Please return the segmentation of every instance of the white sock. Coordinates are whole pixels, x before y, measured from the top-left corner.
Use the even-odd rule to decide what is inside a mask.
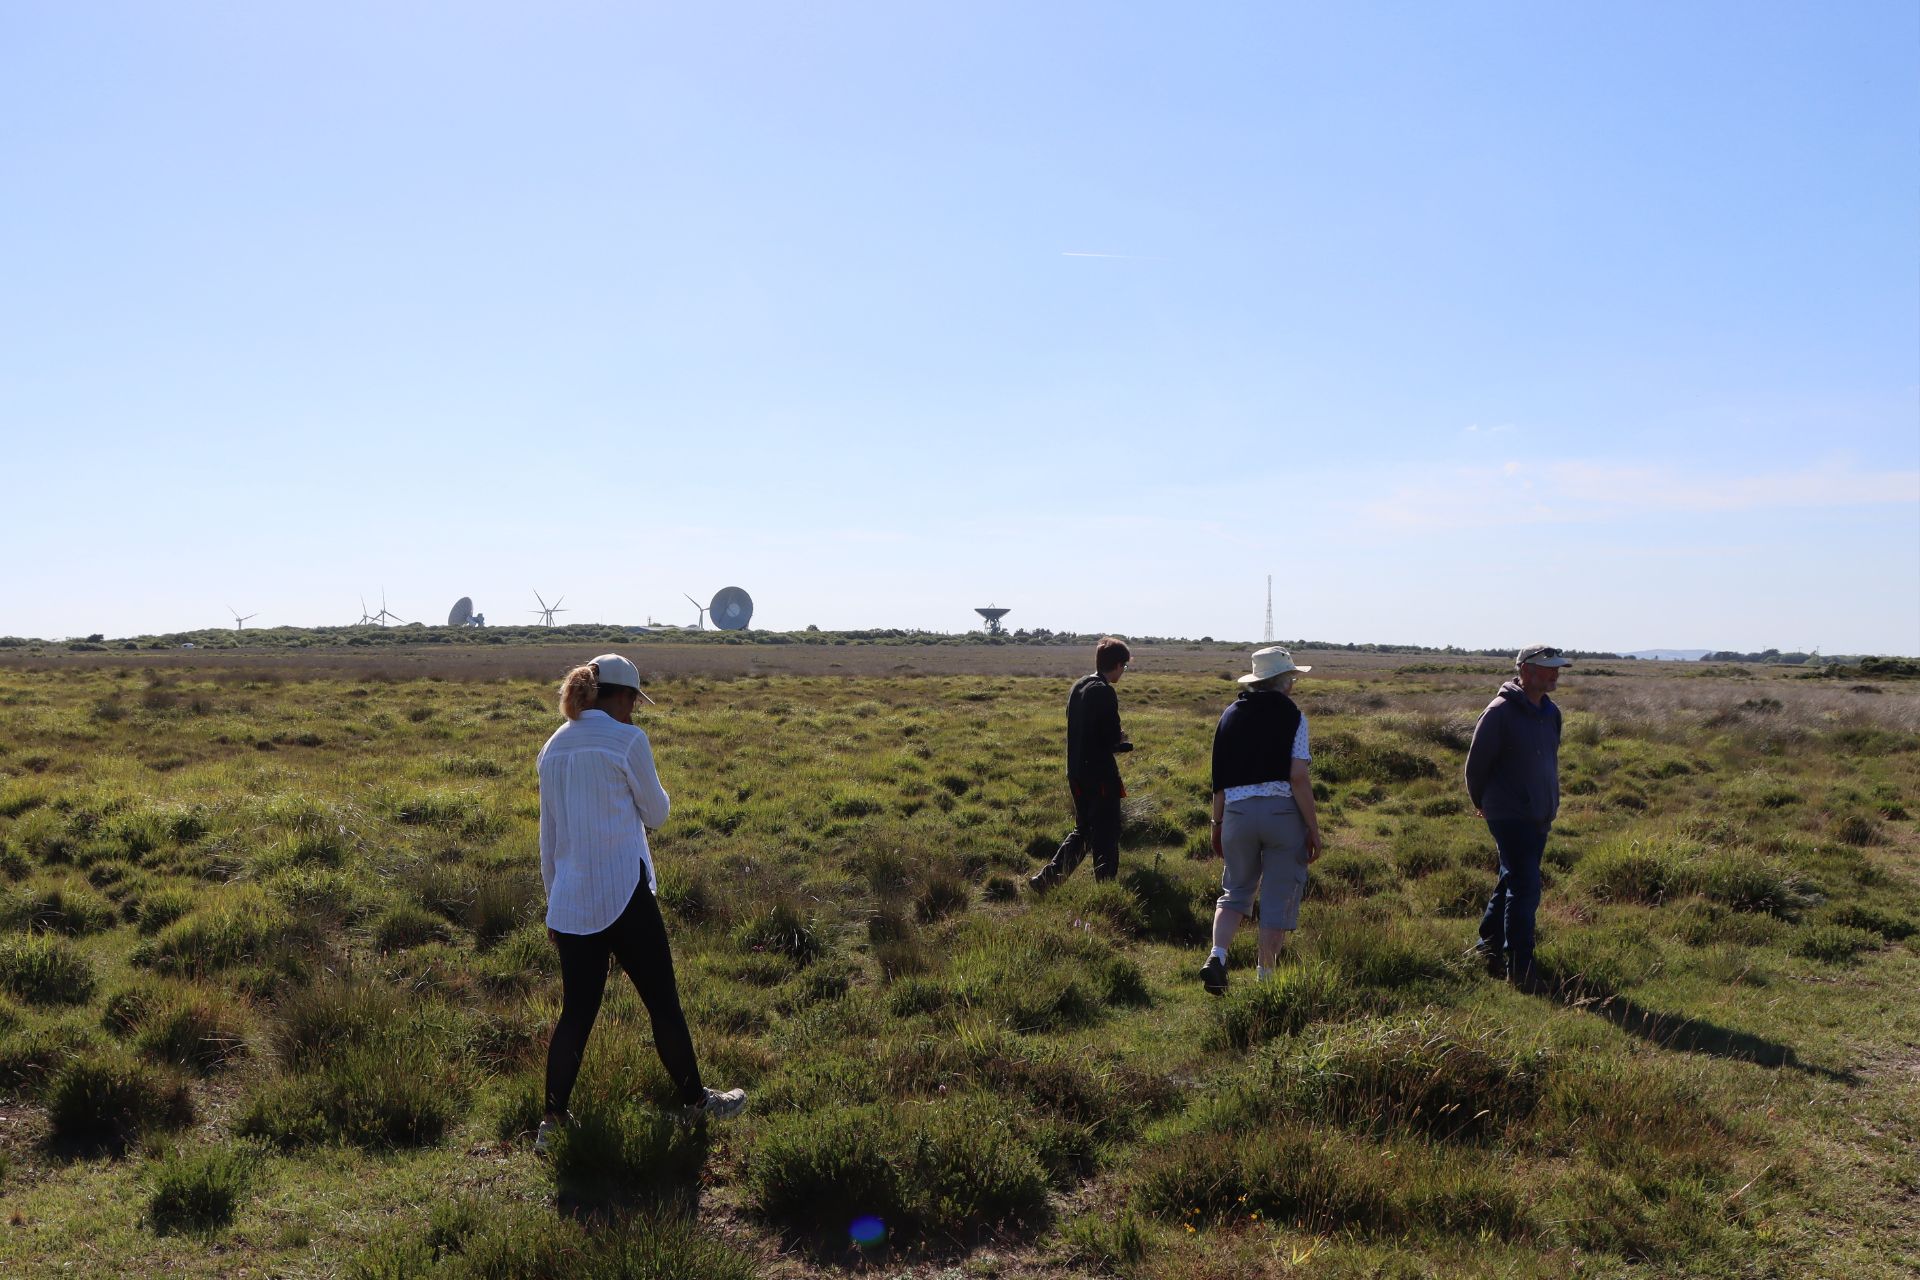
[[[1263,982],[1267,980],[1271,976],[1272,970],[1266,966],[1258,966],[1256,972],[1257,980]]]
[[[1227,959],[1227,948],[1215,946],[1210,950],[1210,958],[1219,960],[1224,964]]]

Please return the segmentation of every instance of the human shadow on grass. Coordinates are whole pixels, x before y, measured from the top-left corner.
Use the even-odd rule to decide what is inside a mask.
[[[1859,1083],[1858,1075],[1850,1070],[1837,1070],[1801,1060],[1790,1045],[1700,1019],[1653,1010],[1617,992],[1578,976],[1538,969],[1528,991],[1606,1019],[1621,1030],[1664,1048],[1751,1063],[1772,1069],[1790,1069],[1849,1086]]]

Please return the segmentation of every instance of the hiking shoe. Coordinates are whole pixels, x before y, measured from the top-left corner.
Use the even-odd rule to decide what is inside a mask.
[[[706,1097],[704,1105],[697,1109],[700,1115],[710,1118],[726,1118],[736,1115],[746,1107],[747,1098],[744,1089],[738,1088],[722,1091],[709,1087],[705,1089]]]
[[[546,1156],[549,1152],[554,1137],[564,1125],[564,1121],[557,1122],[551,1119],[543,1118],[539,1124],[533,1144],[533,1150],[536,1155]]]
[[[1210,956],[1200,972],[1201,981],[1205,990],[1210,994],[1216,996],[1224,995],[1228,987],[1228,976],[1225,962],[1216,956]]]
[[[1047,866],[1028,879],[1028,883],[1032,892],[1038,895],[1044,895],[1055,887],[1055,878],[1051,873],[1051,867]]]

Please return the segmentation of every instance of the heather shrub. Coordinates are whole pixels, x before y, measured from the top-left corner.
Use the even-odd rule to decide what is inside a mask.
[[[121,1149],[148,1133],[184,1128],[194,1120],[194,1109],[188,1091],[177,1079],[147,1064],[110,1055],[71,1060],[52,1079],[45,1094],[50,1129],[57,1140],[86,1148]]]
[[[258,1162],[258,1153],[247,1147],[226,1146],[172,1151],[153,1163],[149,1171],[148,1219],[158,1233],[211,1233],[229,1224],[239,1204],[249,1192]]]

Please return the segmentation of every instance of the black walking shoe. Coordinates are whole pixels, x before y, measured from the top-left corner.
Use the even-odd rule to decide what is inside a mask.
[[[1050,864],[1029,878],[1028,882],[1032,892],[1038,895],[1043,895],[1051,891],[1055,886],[1057,881]]]
[[[1211,995],[1221,996],[1226,993],[1228,986],[1228,976],[1225,962],[1218,957],[1210,956],[1200,972],[1201,981],[1205,990]]]

